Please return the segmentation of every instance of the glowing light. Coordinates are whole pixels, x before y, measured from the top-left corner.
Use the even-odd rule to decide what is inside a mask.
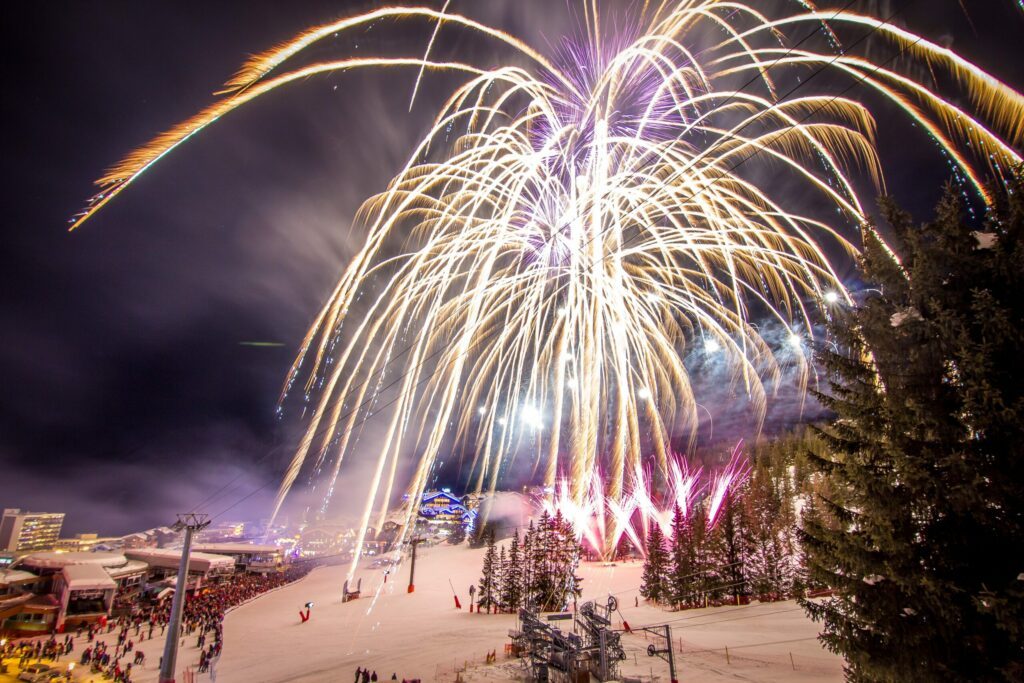
[[[707,354],[714,354],[720,351],[722,347],[716,339],[710,337],[705,340],[704,345],[704,349]]]
[[[651,399],[652,397],[651,391],[645,387],[641,387],[637,392],[637,396],[640,400],[647,401]]]
[[[799,349],[802,348],[803,340],[801,336],[797,334],[793,333],[788,337],[788,341],[789,345],[795,349]]]
[[[840,297],[838,293],[830,290],[824,294],[824,299],[826,303],[830,304],[834,304],[838,302]]]
[[[525,424],[535,429],[541,429],[544,424],[543,416],[537,408],[532,406],[524,406],[521,411],[521,418],[524,423]]]
[[[487,409],[485,407],[481,406],[482,407],[479,407],[477,411],[480,416],[484,415],[487,413]]]

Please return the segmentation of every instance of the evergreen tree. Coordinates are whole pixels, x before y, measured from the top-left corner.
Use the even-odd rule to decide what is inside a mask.
[[[466,540],[466,532],[465,525],[461,523],[457,523],[452,525],[450,533],[447,540],[451,545],[458,545],[462,543]]]
[[[711,563],[714,568],[714,579],[717,588],[716,593],[731,596],[732,602],[739,603],[740,597],[748,594],[745,575],[746,556],[744,538],[746,534],[741,507],[736,501],[737,496],[732,492],[728,492],[724,498],[718,521],[711,534],[710,540],[711,552]]]
[[[985,681],[1024,679],[1022,584],[1017,548],[1024,547],[1024,387],[1020,360],[1024,353],[1024,241],[1024,185],[1018,172],[1008,188],[992,188],[998,201],[979,234],[963,220],[961,205],[952,189],[946,195],[933,222],[915,230],[909,217],[888,203],[882,208],[901,245],[901,265],[869,231],[861,261],[862,277],[874,293],[855,309],[835,311],[829,328],[834,345],[819,352],[831,389],[818,399],[836,414],[830,425],[817,431],[822,447],[808,459],[828,484],[812,516],[804,517],[802,536],[811,577],[836,589],[835,597],[820,603],[803,602],[812,617],[823,622],[825,645],[845,657],[850,680]]]
[[[469,548],[478,548],[486,546],[492,537],[496,537],[496,533],[498,528],[497,523],[493,520],[488,520],[485,522],[479,523],[476,528],[474,535],[470,539]]]
[[[646,599],[657,603],[666,602],[669,598],[668,583],[669,561],[669,554],[665,547],[664,535],[659,525],[655,523],[651,525],[647,538],[646,549],[646,558],[644,562],[640,595]]]
[[[744,505],[744,540],[746,548],[745,566],[752,593],[763,599],[781,599],[791,594],[796,566],[795,522],[792,509],[792,488],[773,475],[770,459],[762,459],[757,462],[745,488]]]
[[[537,524],[533,541],[532,574],[532,581],[530,587],[530,594],[538,610],[543,611],[549,610],[555,592],[554,577],[551,570],[551,560],[553,552],[552,543],[551,516],[544,510]]]
[[[514,612],[522,606],[522,581],[523,573],[521,552],[520,547],[519,532],[516,528],[510,544],[503,580],[502,602],[506,609]]]
[[[707,527],[707,511],[705,505],[696,505],[686,520],[687,538],[688,544],[687,548],[692,574],[689,581],[690,591],[688,602],[696,606],[706,606],[714,585],[713,567],[709,551]]]
[[[683,516],[681,508],[677,505],[674,510],[671,528],[672,532],[672,540],[671,561],[668,584],[668,598],[679,608],[693,603],[693,579],[694,571],[689,528],[686,518]]]
[[[482,574],[478,589],[478,608],[487,609],[489,610],[495,603],[496,594],[495,589],[496,585],[495,580],[496,565],[498,557],[495,545],[494,534],[492,530],[487,537],[487,549],[484,556]]]
[[[506,579],[508,574],[509,568],[505,547],[500,546],[494,573],[494,582],[493,591],[494,601],[498,608],[503,610],[507,610],[508,606],[504,599],[506,590]]]
[[[535,529],[532,519],[523,538],[520,582],[522,607],[529,609],[535,607],[532,598],[534,555],[533,549],[534,543]]]
[[[582,549],[569,523],[558,514],[553,518],[545,512],[535,525],[531,522],[522,544],[519,578],[522,606],[541,611],[550,611],[563,609],[569,599],[581,594],[581,578],[576,574]]]

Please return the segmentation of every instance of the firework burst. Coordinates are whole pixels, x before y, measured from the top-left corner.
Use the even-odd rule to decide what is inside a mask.
[[[600,483],[603,479],[599,470],[590,478],[591,486],[581,500],[575,497],[566,478],[561,478],[553,489],[539,500],[537,507],[552,515],[559,514],[572,525],[578,538],[600,557],[613,557],[625,537],[637,552],[646,555],[646,539],[652,524],[657,524],[666,538],[672,538],[672,520],[677,507],[683,519],[688,519],[698,504],[706,507],[705,523],[708,531],[716,526],[726,496],[738,490],[746,480],[750,471],[750,465],[742,450],[743,441],[734,446],[729,462],[705,479],[702,467],[692,468],[684,457],[670,456],[670,476],[661,495],[654,489],[652,472],[636,465],[623,496],[609,498]]]
[[[593,1],[582,3],[587,39],[550,59],[517,38],[458,14],[417,7],[388,7],[314,28],[248,61],[225,86],[214,104],[130,154],[98,181],[103,190],[73,222],[76,228],[177,146],[247,103],[314,76],[362,68],[411,70],[426,79],[433,70],[466,75],[387,190],[367,200],[355,219],[366,237],[302,344],[284,391],[299,381],[316,405],[279,490],[275,515],[303,467],[333,484],[363,422],[372,414],[384,421],[361,523],[365,530],[376,507],[383,516],[396,486],[407,486],[414,501],[425,487],[441,451],[455,445],[471,455],[463,471],[479,491],[497,487],[514,457],[528,458],[531,470],[557,493],[563,509],[594,507],[596,545],[618,533],[640,535],[627,521],[639,509],[643,523],[665,523],[650,498],[646,477],[659,476],[684,508],[696,498],[699,478],[670,456],[672,439],[695,434],[698,407],[684,359],[694,349],[712,350],[731,371],[733,387],[751,404],[751,424],[758,427],[784,371],[808,382],[806,349],[825,298],[850,301],[832,263],[856,253],[865,219],[857,181],[883,182],[874,142],[875,119],[857,94],[886,102],[930,135],[965,186],[987,200],[981,179],[1021,161],[1014,148],[1024,138],[1024,98],[953,52],[881,19],[803,2],[781,3],[771,16],[739,1],[644,2],[626,37],[610,38]],[[361,30],[379,19],[421,23],[431,42],[426,55],[349,58],[291,67],[293,57],[341,32]],[[512,54],[507,65],[489,67],[432,58],[434,44],[453,31],[474,32]],[[791,343],[773,346],[757,326],[766,319],[783,328]],[[709,484],[713,509],[737,474],[727,469]],[[417,453],[411,481],[395,483],[400,460]],[[946,98],[921,73],[939,74],[958,91]],[[644,454],[653,454],[653,471],[644,470]]]

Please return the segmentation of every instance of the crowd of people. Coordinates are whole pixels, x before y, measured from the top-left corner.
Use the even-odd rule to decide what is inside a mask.
[[[55,634],[47,639],[28,639],[6,643],[3,648],[4,658],[18,658],[22,669],[32,661],[55,660],[73,653],[75,641],[85,642],[78,664],[90,667],[91,672],[116,683],[131,683],[133,667],[146,666],[146,654],[136,646],[147,640],[164,635],[170,618],[171,597],[150,603],[137,596],[127,613],[102,623],[78,625],[73,634],[67,633],[60,640]],[[214,584],[210,584],[188,594],[183,608],[181,633],[183,645],[186,638],[195,637],[199,653],[198,670],[206,673],[221,653],[223,645],[223,620],[228,609],[304,576],[311,567],[303,564],[280,573],[264,575],[239,574]],[[100,639],[104,634],[112,635],[116,632],[116,642]]]
[[[383,680],[383,678],[379,679],[376,671],[372,671],[368,668],[357,667],[355,674],[355,679],[354,683],[375,683],[379,680]],[[403,678],[400,683],[421,683],[419,679],[407,679]],[[398,680],[397,673],[393,673],[390,680],[396,681]]]

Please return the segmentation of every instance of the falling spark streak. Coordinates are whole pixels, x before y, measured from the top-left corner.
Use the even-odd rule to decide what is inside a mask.
[[[785,371],[807,384],[815,318],[829,293],[851,302],[833,263],[856,253],[861,231],[870,231],[855,187],[862,178],[882,186],[872,112],[858,100],[817,91],[819,71],[893,106],[935,141],[957,175],[979,190],[988,172],[999,178],[1022,159],[1015,150],[1024,140],[1024,97],[952,51],[877,18],[845,11],[820,11],[806,0],[772,18],[740,1],[685,0],[643,4],[634,33],[618,37],[598,18],[596,2],[584,3],[589,46],[566,45],[563,57],[550,59],[507,33],[456,14],[420,7],[388,7],[318,26],[246,62],[212,105],[125,157],[98,181],[101,190],[71,223],[76,229],[167,154],[246,103],[309,77],[361,68],[412,68],[420,72],[444,71],[466,76],[439,111],[434,124],[385,191],[367,200],[354,219],[366,236],[304,340],[282,390],[282,399],[305,369],[304,394],[317,396],[315,409],[274,500],[275,517],[301,469],[311,463],[333,492],[342,461],[356,445],[362,423],[378,412],[388,420],[361,520],[364,532],[375,505],[387,511],[402,453],[417,453],[408,491],[415,501],[430,481],[441,448],[451,442],[473,456],[466,472],[475,490],[496,489],[517,454],[526,452],[553,491],[558,471],[567,473],[554,495],[567,512],[597,519],[586,539],[596,546],[641,534],[624,522],[639,512],[644,524],[668,522],[652,500],[643,453],[654,453],[653,466],[681,508],[689,511],[703,493],[703,479],[670,456],[672,439],[695,435],[698,407],[684,359],[698,345],[731,371],[732,383],[752,407],[751,427],[757,430]],[[296,67],[290,60],[320,41],[384,18],[423,22],[431,37],[423,57],[350,57]],[[441,25],[477,33],[518,58],[498,67],[433,60],[432,47]],[[773,345],[752,321],[768,317],[802,343]],[[917,79],[921,64],[946,75],[956,93],[947,96]],[[713,509],[741,473],[733,467],[708,483]],[[867,37],[901,58],[894,65],[859,54]]]

